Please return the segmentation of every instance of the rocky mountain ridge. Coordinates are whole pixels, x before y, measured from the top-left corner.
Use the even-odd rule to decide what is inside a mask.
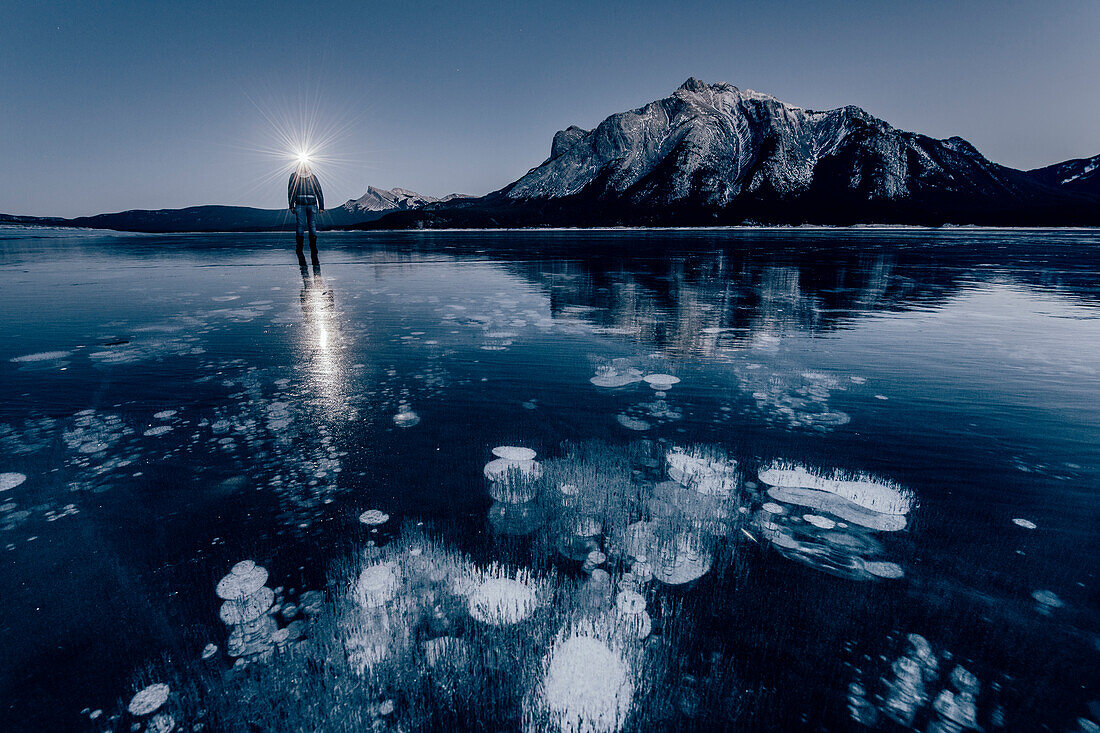
[[[481,198],[447,204],[429,203],[414,212],[384,216],[376,226],[675,225],[766,223],[1050,224],[1100,223],[1095,197],[1086,186],[1070,184],[1094,175],[1088,159],[1059,165],[1080,167],[1061,173],[1024,172],[991,162],[961,137],[938,139],[897,129],[855,106],[818,112],[782,102],[775,97],[723,83],[708,84],[691,77],[670,96],[631,111],[613,114],[590,131],[572,125],[554,135],[549,158],[512,184]]]

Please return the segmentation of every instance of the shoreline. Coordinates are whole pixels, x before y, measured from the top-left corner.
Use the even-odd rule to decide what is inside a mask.
[[[997,226],[948,224],[935,226],[904,224],[859,224],[843,226],[837,225],[806,224],[802,225],[751,225],[672,227],[617,226],[595,227],[498,227],[460,228],[342,229],[320,230],[324,235],[416,233],[453,233],[520,232],[524,233],[559,232],[695,232],[838,231],[1001,231],[1100,232],[1100,226]],[[217,230],[213,231],[189,230],[154,232],[87,227],[71,227],[51,225],[41,225],[0,222],[0,231],[25,230],[64,232],[96,232],[133,235],[186,235],[222,234],[248,235],[291,234],[291,230]]]

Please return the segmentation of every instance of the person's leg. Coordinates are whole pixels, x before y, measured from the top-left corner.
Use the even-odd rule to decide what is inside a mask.
[[[297,251],[299,258],[303,258],[303,250],[306,222],[306,207],[299,205],[295,205],[296,227],[296,239]]]
[[[318,264],[317,241],[317,222],[316,220],[319,215],[318,208],[315,204],[308,207],[308,220],[309,238],[311,253],[311,258],[314,264]]]

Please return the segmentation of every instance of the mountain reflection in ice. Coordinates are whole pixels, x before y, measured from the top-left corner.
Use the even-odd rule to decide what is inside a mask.
[[[90,723],[98,729],[271,726],[419,729],[644,730],[883,727],[1084,730],[1093,710],[1098,608],[1092,595],[1098,409],[1097,244],[1094,232],[887,231],[332,235],[321,268],[297,270],[278,236],[6,238],[0,257],[0,320],[8,337],[0,348],[0,545],[3,550],[0,678],[13,726],[67,729]],[[248,583],[220,599],[217,581],[235,573]]]

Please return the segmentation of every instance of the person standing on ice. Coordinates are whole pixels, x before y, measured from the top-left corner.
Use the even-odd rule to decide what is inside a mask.
[[[312,173],[308,158],[301,157],[296,170],[291,174],[288,187],[288,202],[290,210],[295,213],[297,221],[296,237],[297,253],[300,262],[304,263],[303,245],[305,233],[308,228],[312,262],[318,263],[316,240],[317,240],[317,220],[319,213],[325,210],[322,190],[316,176]]]

